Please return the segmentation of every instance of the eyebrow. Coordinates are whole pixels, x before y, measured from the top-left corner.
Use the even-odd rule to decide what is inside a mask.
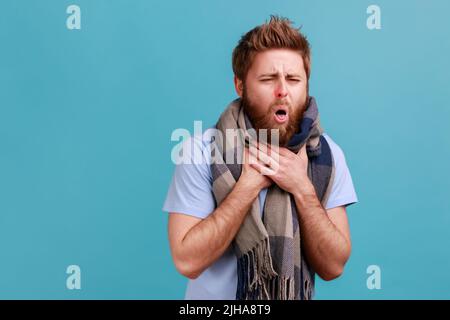
[[[279,75],[278,71],[273,73],[265,73],[259,76],[258,77],[258,78],[271,77],[278,77]],[[300,74],[292,73],[287,73],[286,76],[289,77],[297,77],[301,78],[301,76]]]

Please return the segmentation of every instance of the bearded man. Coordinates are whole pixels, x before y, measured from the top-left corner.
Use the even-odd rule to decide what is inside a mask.
[[[294,300],[311,299],[314,294],[314,278],[317,273],[323,280],[332,280],[341,275],[351,252],[351,242],[346,207],[358,201],[343,151],[320,126],[316,100],[309,93],[309,81],[311,69],[310,47],[306,38],[288,19],[272,16],[270,20],[244,34],[233,52],[232,63],[234,74],[234,83],[238,98],[229,104],[220,117],[214,129],[224,136],[222,143],[209,139],[193,137],[188,145],[196,150],[191,154],[201,154],[205,161],[177,165],[163,209],[169,213],[168,233],[173,260],[178,271],[189,279],[185,299],[240,299],[262,300],[267,299]],[[227,135],[228,130],[240,130],[236,144]],[[214,158],[209,151],[212,143],[219,144]],[[269,130],[266,141],[258,134],[264,130]],[[239,161],[220,161],[226,156]]]

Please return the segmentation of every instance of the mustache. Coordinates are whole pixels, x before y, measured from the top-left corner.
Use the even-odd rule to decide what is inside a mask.
[[[285,99],[277,99],[269,106],[272,108],[282,105],[288,107],[290,110],[291,108],[291,104]]]

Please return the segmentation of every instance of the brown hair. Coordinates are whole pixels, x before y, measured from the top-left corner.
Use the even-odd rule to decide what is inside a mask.
[[[292,26],[292,22],[286,18],[270,15],[270,21],[254,28],[242,36],[232,55],[232,66],[235,76],[239,79],[245,82],[246,75],[253,62],[255,55],[259,52],[271,49],[278,49],[282,48],[295,50],[301,54],[307,77],[309,80],[311,63],[310,54],[310,48],[309,43],[305,36],[300,32],[300,28],[297,29]]]

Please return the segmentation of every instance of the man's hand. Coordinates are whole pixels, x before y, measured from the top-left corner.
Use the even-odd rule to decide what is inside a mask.
[[[262,174],[256,169],[252,167],[252,163],[257,163],[257,159],[249,152],[248,148],[244,148],[244,156],[242,168],[242,173],[239,179],[240,182],[245,184],[248,187],[257,190],[258,192],[263,189],[268,187],[274,182],[266,176],[267,175]]]
[[[250,148],[251,156],[256,157],[258,161],[251,163],[251,166],[259,172],[267,176],[281,188],[286,191],[294,195],[314,194],[315,192],[314,188],[307,174],[308,162],[308,158],[306,152],[306,143],[300,150],[297,155],[286,148],[279,148],[278,152],[273,148],[259,145],[255,148]]]

